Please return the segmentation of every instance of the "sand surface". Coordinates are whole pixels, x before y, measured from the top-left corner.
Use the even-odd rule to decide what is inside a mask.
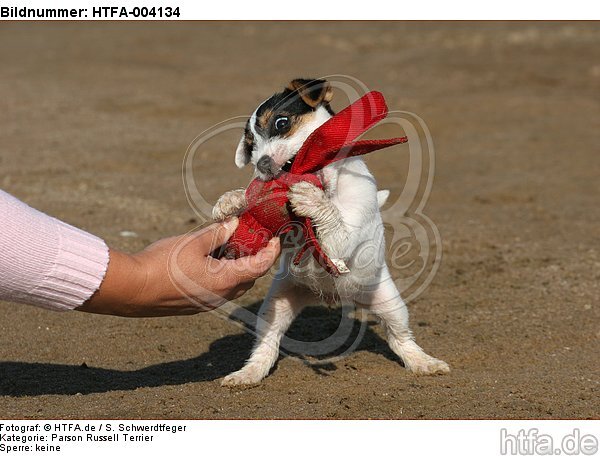
[[[0,187],[40,209],[103,237],[112,246],[133,252],[162,237],[185,232],[196,225],[196,217],[186,200],[180,172],[184,153],[195,136],[218,121],[245,114],[293,77],[348,74],[385,93],[390,107],[418,113],[430,127],[437,151],[435,182],[426,210],[441,232],[444,249],[442,266],[426,292],[409,304],[413,331],[422,347],[452,365],[449,376],[417,377],[404,370],[383,341],[381,329],[371,323],[357,351],[342,360],[318,368],[283,357],[270,377],[254,388],[230,390],[219,386],[219,378],[243,365],[253,338],[231,322],[211,314],[177,318],[131,320],[77,313],[57,314],[21,305],[0,303],[0,418],[598,418],[600,409],[600,228],[599,189],[600,167],[600,31],[596,23],[185,23],[3,23],[0,33]],[[246,183],[250,174],[235,169],[232,154],[238,138],[230,136],[207,148],[196,165],[196,175],[208,199]],[[309,340],[323,338],[335,328],[341,312],[325,307],[311,307],[295,323],[290,334]],[[392,161],[382,153],[367,160],[380,185],[398,195],[404,184]],[[269,280],[263,280],[239,302],[255,311],[266,291]],[[123,230],[138,233],[136,238],[121,237]]]

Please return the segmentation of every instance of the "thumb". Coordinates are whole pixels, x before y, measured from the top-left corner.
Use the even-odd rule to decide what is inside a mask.
[[[209,254],[219,247],[226,243],[238,226],[239,222],[238,217],[232,217],[220,223],[215,223],[204,229],[197,234],[200,252],[205,255]]]

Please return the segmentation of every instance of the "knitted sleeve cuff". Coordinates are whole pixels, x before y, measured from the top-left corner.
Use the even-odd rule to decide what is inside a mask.
[[[109,263],[109,250],[104,241],[97,237],[60,221],[55,220],[57,230],[58,248],[53,266],[40,284],[32,290],[31,294],[37,305],[53,310],[71,310],[81,305],[91,297],[98,289],[104,278]]]
[[[38,211],[0,190],[0,300],[29,304],[53,310],[69,310],[79,306],[91,297],[103,281],[109,263],[109,251],[104,241],[93,235],[76,228]]]

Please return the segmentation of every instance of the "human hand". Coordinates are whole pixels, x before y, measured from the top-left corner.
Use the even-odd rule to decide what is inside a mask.
[[[192,314],[213,309],[230,300],[238,298],[253,286],[256,279],[268,271],[280,253],[279,238],[273,238],[266,247],[256,255],[233,260],[211,258],[210,252],[225,243],[237,228],[238,220],[234,218],[223,223],[215,224],[196,232],[160,240],[133,256],[114,250],[110,250],[110,262],[105,278],[98,291],[77,310],[97,313],[133,317],[145,317]]]

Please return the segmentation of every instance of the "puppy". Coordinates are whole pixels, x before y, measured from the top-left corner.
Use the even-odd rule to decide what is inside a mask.
[[[242,369],[225,377],[221,383],[226,386],[258,383],[269,374],[278,357],[280,340],[294,319],[306,305],[324,296],[367,308],[381,320],[390,347],[401,359],[406,368],[418,374],[448,373],[450,367],[444,362],[425,353],[414,340],[408,325],[408,311],[393,281],[385,261],[385,246],[382,221],[379,209],[387,199],[388,191],[378,192],[375,180],[360,157],[353,157],[333,163],[318,173],[325,190],[304,182],[296,184],[289,189],[289,200],[295,215],[311,218],[316,226],[318,240],[325,251],[344,273],[335,278],[325,272],[312,257],[295,267],[290,260],[294,255],[282,255],[280,269],[260,309],[257,327],[257,340],[251,355]],[[265,180],[269,180],[289,170],[296,154],[308,136],[334,114],[329,104],[333,94],[330,84],[324,80],[295,79],[281,93],[277,93],[261,104],[250,117],[235,154],[235,163],[240,168],[250,163],[255,167],[255,177]],[[213,208],[213,220],[219,221],[242,212],[246,206],[244,189],[224,193]]]

